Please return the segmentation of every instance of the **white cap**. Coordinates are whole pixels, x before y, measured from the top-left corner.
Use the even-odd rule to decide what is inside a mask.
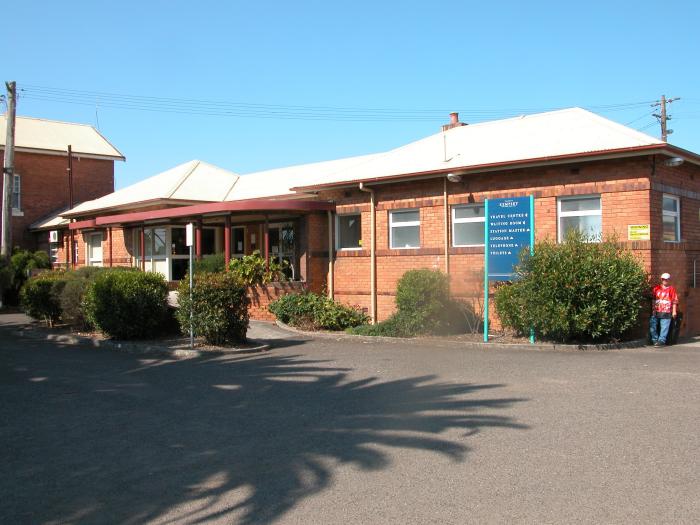
[[[660,275],[661,279],[670,279],[671,277],[669,273],[664,273]]]

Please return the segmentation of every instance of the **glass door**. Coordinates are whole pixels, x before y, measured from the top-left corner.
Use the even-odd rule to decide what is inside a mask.
[[[296,252],[295,231],[293,223],[285,223],[281,224],[269,224],[269,245],[270,259],[281,263],[286,262],[287,266],[285,273],[287,278],[294,280],[297,274],[296,261]]]

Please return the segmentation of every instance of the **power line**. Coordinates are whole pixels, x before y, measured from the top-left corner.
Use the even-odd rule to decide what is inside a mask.
[[[418,109],[366,107],[287,105],[279,104],[244,103],[245,102],[132,95],[108,92],[48,87],[29,84],[24,86],[21,91],[23,98],[41,101],[94,106],[98,102],[101,107],[130,110],[210,116],[278,119],[345,121],[432,121],[441,120],[445,114],[453,110],[441,109]],[[459,109],[460,113],[469,120],[482,120],[517,116],[522,114],[556,110],[561,108],[556,107],[536,108],[475,109]],[[648,105],[651,101],[590,106],[586,109],[608,112],[626,111]]]

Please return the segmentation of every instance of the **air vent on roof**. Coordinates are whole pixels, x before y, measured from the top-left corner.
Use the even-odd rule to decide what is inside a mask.
[[[462,126],[466,126],[467,124],[459,121],[459,116],[457,112],[453,112],[451,113],[450,114],[450,123],[442,126],[442,131],[446,131],[453,128]]]

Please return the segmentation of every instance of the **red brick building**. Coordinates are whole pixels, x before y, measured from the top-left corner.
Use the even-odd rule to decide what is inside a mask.
[[[700,256],[700,156],[580,109],[565,110],[467,126],[455,118],[440,133],[384,153],[243,175],[219,173],[220,183],[213,183],[207,169],[184,176],[189,168],[177,167],[170,185],[144,181],[140,192],[136,186],[70,210],[73,231],[80,232],[82,265],[98,262],[90,254],[100,252],[99,264],[130,264],[161,272],[171,281],[184,275],[183,234],[186,222],[197,224],[197,254],[224,252],[229,259],[259,249],[268,256],[289,261],[291,277],[301,285],[367,309],[375,319],[382,320],[393,312],[396,281],[411,268],[436,268],[449,274],[454,295],[478,303],[483,293],[483,202],[487,198],[534,195],[536,238],[559,239],[568,227],[599,237],[614,235],[637,255],[652,275],[670,271],[681,298],[681,310],[685,312],[684,333],[700,333],[700,299],[696,279]],[[254,314],[265,316],[263,303]]]
[[[54,235],[53,247],[49,242],[49,230],[67,231],[67,222],[55,217],[69,208],[68,162],[68,146],[72,146],[73,188],[73,202],[77,203],[95,199],[114,191],[114,160],[125,160],[123,155],[96,130],[92,126],[24,117],[17,117],[15,129],[15,168],[13,182],[12,236],[13,246],[31,250],[44,249],[55,255],[62,234]],[[0,115],[0,150],[4,150],[6,119]]]

